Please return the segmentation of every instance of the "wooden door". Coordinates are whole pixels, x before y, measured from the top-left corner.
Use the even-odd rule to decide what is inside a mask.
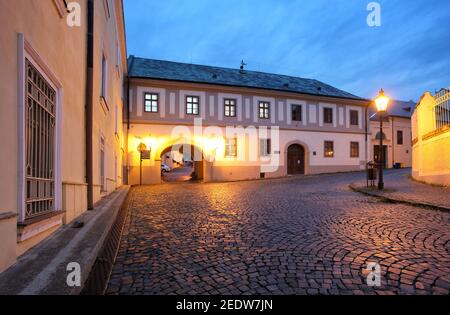
[[[301,145],[297,144],[294,144],[288,147],[287,158],[288,174],[293,174],[291,175],[300,174],[304,174],[305,172],[305,154],[304,149]]]

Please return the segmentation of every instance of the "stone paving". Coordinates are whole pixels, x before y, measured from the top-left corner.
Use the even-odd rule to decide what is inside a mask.
[[[442,208],[450,211],[450,188],[446,187],[442,187],[425,184],[410,179],[411,169],[395,170],[385,170],[385,190],[381,192],[376,189],[376,187],[370,188],[366,188],[367,184],[365,179],[352,183],[352,186],[363,191],[400,201],[405,201],[415,203],[420,203]]]
[[[196,183],[167,184],[132,188],[129,202],[130,210],[126,221],[118,255],[107,290],[108,294],[379,294],[450,294],[450,213],[442,212],[400,204],[383,203],[374,198],[352,192],[347,185],[364,177],[364,173],[350,173],[258,181],[202,184]],[[368,287],[366,265],[371,262],[379,263],[381,270],[381,287]]]

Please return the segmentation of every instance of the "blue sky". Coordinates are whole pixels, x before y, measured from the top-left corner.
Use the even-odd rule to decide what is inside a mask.
[[[366,24],[368,0],[158,0],[124,0],[127,37],[128,53],[141,57],[235,68],[239,68],[240,60],[244,59],[249,70],[277,73],[316,79],[362,97],[373,98],[382,86],[392,98],[417,101],[424,91],[434,92],[438,88],[450,86],[450,0],[418,0],[402,1],[388,0],[378,1],[381,6],[381,27],[371,27]]]

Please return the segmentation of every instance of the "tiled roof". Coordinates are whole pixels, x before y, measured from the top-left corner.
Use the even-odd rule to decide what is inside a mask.
[[[416,106],[416,103],[412,101],[407,101],[391,100],[388,106],[388,115],[398,117],[411,118],[412,115]],[[370,119],[373,120],[378,120],[378,117],[376,113],[374,108],[370,108]]]
[[[275,74],[252,71],[226,68],[166,61],[150,59],[139,58],[131,56],[129,62],[129,76],[136,78],[143,78],[213,84],[242,87],[258,88],[322,96],[362,100],[364,99],[321,82],[316,80]]]

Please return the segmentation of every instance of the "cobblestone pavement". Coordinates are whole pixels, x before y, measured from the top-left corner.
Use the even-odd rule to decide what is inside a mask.
[[[171,184],[133,188],[129,200],[130,210],[126,221],[118,255],[107,290],[108,294],[369,294],[450,294],[450,214],[401,204],[390,204],[350,191],[346,185],[365,176],[361,173],[349,173],[284,179],[229,183],[195,184],[191,183]],[[381,267],[381,287],[371,287],[366,284],[366,263],[377,262]]]
[[[410,177],[411,169],[404,169],[395,171],[391,170],[385,171],[385,191],[380,193],[376,189],[371,192],[387,197],[399,200],[406,200],[412,202],[423,203],[443,207],[450,209],[450,188],[436,186],[420,183],[411,179]],[[354,186],[366,190],[366,181],[365,178],[354,183]]]

